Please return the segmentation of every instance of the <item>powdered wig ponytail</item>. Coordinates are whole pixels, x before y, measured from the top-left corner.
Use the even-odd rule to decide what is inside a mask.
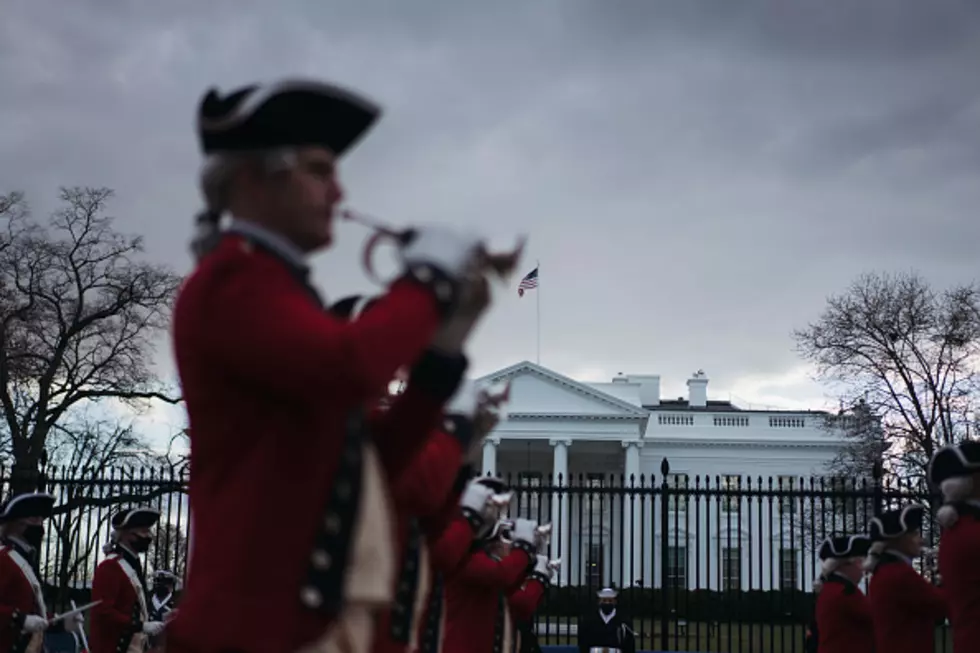
[[[887,543],[883,541],[876,541],[871,546],[869,552],[862,565],[862,568],[867,572],[874,572],[880,562],[881,555],[882,555],[887,547]]]
[[[110,533],[109,540],[104,544],[102,548],[103,552],[107,555],[113,552],[117,545],[119,536],[119,531],[113,529]]]
[[[292,168],[296,162],[296,153],[292,150],[276,150],[263,152],[223,153],[211,156],[205,161],[200,174],[200,188],[206,208],[195,216],[195,232],[191,244],[191,251],[197,261],[217,246],[221,236],[221,218],[228,208],[231,183],[235,175],[244,163],[258,161],[266,174],[275,174]]]
[[[973,476],[963,476],[946,479],[940,483],[940,490],[946,502],[937,512],[937,520],[943,528],[950,528],[958,521],[959,513],[954,504],[970,497],[974,490]]]

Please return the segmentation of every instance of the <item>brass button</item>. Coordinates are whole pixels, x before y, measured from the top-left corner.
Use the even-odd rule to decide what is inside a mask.
[[[322,605],[323,601],[322,593],[314,587],[308,586],[301,591],[301,600],[304,605],[310,608],[316,608]]]
[[[331,557],[325,550],[315,550],[311,557],[312,563],[315,568],[319,570],[325,570],[329,569],[332,563]]]

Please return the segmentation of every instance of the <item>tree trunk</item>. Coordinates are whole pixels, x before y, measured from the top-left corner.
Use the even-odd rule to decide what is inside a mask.
[[[41,476],[39,466],[39,460],[34,456],[29,456],[24,458],[18,457],[12,468],[10,481],[11,495],[33,492],[43,490],[41,483]]]

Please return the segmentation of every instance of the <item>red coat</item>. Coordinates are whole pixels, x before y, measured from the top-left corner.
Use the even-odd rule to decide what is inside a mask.
[[[936,624],[946,617],[946,604],[943,596],[937,588],[926,580],[906,561],[885,552],[870,581],[868,594],[874,625],[876,650],[891,653],[934,653]]]
[[[423,449],[393,483],[392,493],[397,513],[399,539],[397,550],[402,553],[394,604],[380,615],[373,650],[377,653],[403,653],[417,648],[433,586],[433,555],[420,519],[437,520],[448,500],[458,503],[458,495],[453,491],[459,467],[469,442],[470,429],[453,428],[434,432]]]
[[[92,588],[92,600],[102,602],[92,608],[90,614],[90,631],[89,635],[90,653],[123,653],[132,646],[141,646],[144,640],[143,625],[149,619],[147,610],[145,585],[138,571],[140,562],[128,554],[113,553],[96,567]]]
[[[818,653],[869,653],[874,651],[874,633],[870,603],[865,595],[856,585],[839,575],[831,574],[823,585],[816,602],[816,620],[819,640]]]
[[[14,649],[15,645],[27,643],[31,635],[22,632],[24,618],[28,615],[44,616],[43,596],[39,596],[36,590],[40,590],[40,585],[35,589],[32,582],[37,582],[37,578],[30,579],[23,570],[26,566],[30,571],[30,565],[26,557],[20,552],[15,552],[13,545],[5,544],[0,547],[0,652],[5,653]]]
[[[442,406],[458,386],[463,370],[422,355],[439,325],[439,307],[430,291],[405,279],[356,322],[341,321],[325,312],[292,270],[281,260],[238,236],[227,236],[184,283],[174,310],[174,347],[190,422],[192,475],[189,489],[195,524],[193,559],[180,611],[168,629],[168,651],[203,653],[232,650],[248,653],[293,651],[325,633],[341,605],[351,520],[356,518],[359,468],[349,461],[361,459],[350,418],[367,402],[375,400],[399,367],[416,363],[407,389],[369,429],[389,477],[398,475],[438,422]],[[317,568],[329,580],[329,600],[316,609],[305,606],[300,595],[311,579],[311,555],[328,530],[332,540],[326,556],[316,556]],[[277,530],[272,545],[264,528],[274,515]]]
[[[445,599],[445,634],[443,646],[444,653],[515,653],[516,635],[508,599],[524,582],[535,561],[526,551],[515,548],[502,560],[496,560],[481,549],[472,553],[455,574],[447,580]]]
[[[974,653],[980,650],[980,555],[980,509],[967,505],[959,508],[960,518],[952,527],[944,530],[940,538],[939,555],[939,569],[942,579],[943,589],[948,605],[953,637],[953,652],[958,653]]]

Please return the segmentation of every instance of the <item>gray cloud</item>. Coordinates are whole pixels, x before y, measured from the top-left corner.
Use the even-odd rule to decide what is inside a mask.
[[[323,76],[354,85],[380,98],[387,110],[381,126],[346,162],[344,176],[352,204],[396,222],[453,221],[476,225],[503,241],[520,229],[532,235],[530,260],[540,259],[543,362],[560,370],[658,372],[680,384],[690,371],[703,366],[722,390],[748,375],[787,375],[798,366],[787,333],[819,312],[824,298],[862,270],[918,268],[942,285],[975,276],[980,135],[980,21],[976,3],[908,0],[833,0],[829,2],[588,2],[584,0],[486,3],[414,2],[188,2],[155,3],[10,0],[0,27],[0,178],[5,188],[25,188],[43,211],[58,184],[106,184],[119,190],[114,210],[122,228],[145,233],[152,255],[185,270],[198,159],[191,129],[194,108],[204,89],[294,74]],[[506,289],[474,345],[480,372],[535,355],[535,298]],[[342,226],[340,246],[317,262],[319,282],[332,297],[369,288],[356,266],[362,232]]]

